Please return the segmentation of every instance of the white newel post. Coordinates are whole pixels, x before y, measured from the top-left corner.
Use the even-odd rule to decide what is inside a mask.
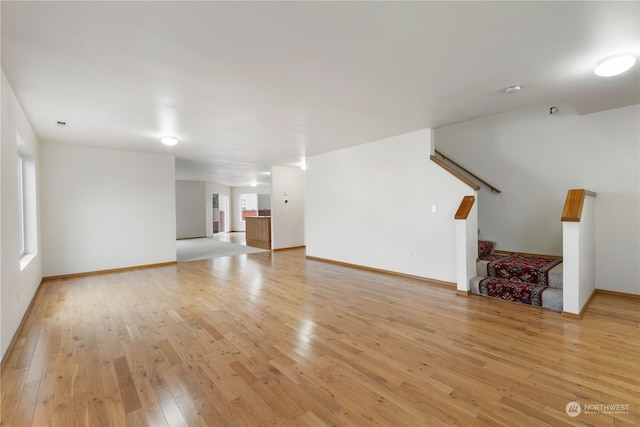
[[[470,290],[469,280],[476,276],[476,262],[478,251],[478,232],[477,203],[474,203],[477,198],[477,191],[474,194],[474,202],[469,212],[466,218],[459,218],[456,213],[456,271],[457,293],[467,295]]]
[[[563,215],[563,312],[573,315],[580,316],[585,306],[595,291],[595,267],[596,263],[595,254],[595,193],[582,190],[570,190]],[[572,211],[568,211],[569,202],[571,198],[581,199],[581,203]]]

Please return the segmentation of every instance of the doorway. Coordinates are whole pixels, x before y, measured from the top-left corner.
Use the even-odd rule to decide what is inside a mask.
[[[227,220],[228,216],[228,199],[227,195],[223,194],[218,194],[214,193],[212,196],[212,234],[227,232],[228,230]]]

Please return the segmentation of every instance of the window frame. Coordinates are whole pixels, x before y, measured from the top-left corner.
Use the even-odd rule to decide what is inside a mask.
[[[17,158],[17,173],[18,207],[19,235],[19,256],[22,257],[26,254],[26,220],[25,216],[26,212],[25,205],[25,195],[24,158],[19,152]]]

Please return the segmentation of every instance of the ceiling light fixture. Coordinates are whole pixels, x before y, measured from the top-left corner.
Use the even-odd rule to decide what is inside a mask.
[[[255,187],[257,186],[257,182],[255,180],[250,183],[251,187]]]
[[[167,146],[174,146],[178,143],[178,139],[176,137],[166,136],[161,139],[161,141],[162,143]]]
[[[521,87],[519,85],[515,85],[513,86],[507,87],[504,92],[507,94],[515,94],[521,91]]]
[[[629,54],[617,54],[605,58],[598,62],[594,72],[596,75],[606,77],[618,75],[628,70],[634,65],[636,61],[635,57]]]

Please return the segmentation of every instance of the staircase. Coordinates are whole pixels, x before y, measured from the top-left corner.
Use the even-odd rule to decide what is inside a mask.
[[[563,268],[562,259],[557,257],[536,256],[513,253],[495,253],[495,242],[478,241],[478,259],[476,263],[477,276],[470,280],[470,289],[473,294],[492,297],[540,307],[554,311],[563,312]]]

